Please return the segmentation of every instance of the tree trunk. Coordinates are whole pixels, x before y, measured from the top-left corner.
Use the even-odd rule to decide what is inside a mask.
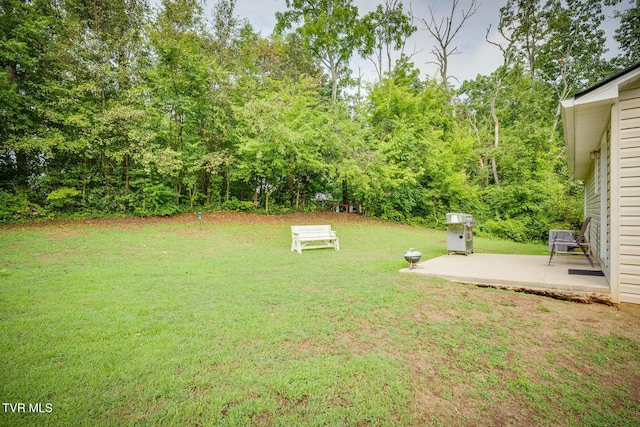
[[[87,179],[87,160],[86,155],[83,160],[84,160],[83,164],[82,185],[82,205],[85,206],[86,202]]]
[[[427,30],[437,43],[431,51],[436,57],[436,62],[439,67],[441,77],[449,96],[449,103],[453,108],[453,116],[456,117],[455,100],[452,89],[448,81],[448,58],[453,54],[458,53],[457,47],[452,46],[453,41],[459,30],[463,27],[465,22],[478,10],[479,5],[477,0],[471,0],[467,10],[461,9],[460,22],[453,22],[459,2],[458,0],[451,1],[451,9],[448,16],[438,21],[433,13],[433,9],[429,8],[430,18],[420,20],[425,26]]]
[[[491,114],[493,118],[494,122],[494,146],[495,152],[499,145],[499,120],[496,113],[496,105],[500,83],[498,80],[496,91],[492,99],[491,104]],[[492,170],[495,184],[499,186],[500,184],[497,167],[496,157],[496,153],[494,152],[491,160],[492,164]]]
[[[391,50],[391,46],[388,42],[386,46],[388,65],[388,70],[387,68],[389,78],[391,78],[392,70],[392,63]],[[382,62],[380,65],[382,66]]]
[[[127,152],[124,157],[124,175],[125,187],[128,191],[130,189],[129,178],[128,169],[129,171],[129,164],[130,158],[129,160],[129,155]]]
[[[229,201],[230,193],[230,175],[228,169],[225,175],[226,184],[225,193],[225,202],[227,202]]]
[[[289,198],[289,202],[290,206],[294,206],[294,178],[292,174],[290,174],[288,181]]]
[[[348,206],[349,204],[348,185],[346,177],[342,182],[342,204]]]
[[[193,188],[189,187],[190,207],[190,209],[193,209],[194,204],[194,200],[197,194],[197,179],[195,183],[194,182]]]
[[[206,202],[205,202],[208,206],[210,199],[210,191],[209,187],[210,179],[210,173],[206,172],[200,173],[199,180]]]
[[[175,200],[176,205],[179,205],[180,203],[181,191],[181,185],[179,184],[174,184]]]
[[[19,150],[14,151],[16,162],[15,188],[20,191],[25,190],[28,186],[28,180],[29,172],[28,159],[26,153]]]
[[[467,120],[470,124],[475,134],[477,143],[480,148],[483,146],[482,137],[481,139],[480,132],[474,118],[470,117]],[[482,155],[479,155],[478,160],[479,162],[479,166],[482,176],[486,176],[485,173],[485,166],[486,168],[485,159]],[[488,185],[489,181],[488,175],[485,181],[485,185]]]
[[[446,52],[442,60],[441,65],[441,69],[440,71],[446,91],[449,96],[449,102],[448,100],[449,105],[453,107],[453,117],[456,117],[455,102],[453,91],[451,86],[448,80],[448,60]]]
[[[265,208],[265,214],[268,214],[269,204],[269,192],[270,191],[266,190]]]
[[[331,68],[332,90],[332,102],[335,104],[337,101],[337,93],[338,81],[336,65],[332,62],[334,62],[332,57],[331,64]]]

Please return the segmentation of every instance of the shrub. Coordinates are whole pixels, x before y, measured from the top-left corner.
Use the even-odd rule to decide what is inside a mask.
[[[480,231],[499,238],[511,240],[517,242],[526,242],[532,239],[532,231],[523,220],[519,219],[510,218],[508,219],[491,219],[479,224]]]
[[[30,202],[26,194],[22,192],[14,194],[0,190],[0,222],[5,223],[30,220],[43,217],[47,212],[35,203]]]
[[[78,205],[78,198],[81,194],[81,192],[75,188],[65,187],[61,187],[51,192],[47,197],[47,200],[50,206],[55,209],[62,211],[65,210],[72,209]]]
[[[221,203],[221,210],[226,210],[244,212],[249,212],[256,211],[253,202],[249,201],[240,201],[234,198]]]

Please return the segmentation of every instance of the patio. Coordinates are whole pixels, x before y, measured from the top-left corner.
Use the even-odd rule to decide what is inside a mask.
[[[585,273],[601,271],[599,266],[592,268],[584,256],[556,256],[548,266],[549,256],[489,254],[472,254],[467,256],[451,254],[442,256],[419,263],[411,269],[405,267],[401,272],[424,275],[458,282],[520,291],[579,301],[610,303],[610,290],[606,277],[581,274],[569,274],[570,269]]]

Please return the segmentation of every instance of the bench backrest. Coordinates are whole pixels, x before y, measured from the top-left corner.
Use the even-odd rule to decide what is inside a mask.
[[[291,230],[292,234],[297,234],[301,236],[308,236],[327,235],[331,235],[332,230],[330,225],[306,225],[304,226],[291,226]]]

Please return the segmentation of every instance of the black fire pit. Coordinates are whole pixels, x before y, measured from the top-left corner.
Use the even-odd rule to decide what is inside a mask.
[[[414,248],[410,248],[404,255],[405,260],[410,263],[410,269],[412,269],[414,264],[418,263],[420,260],[422,255],[419,251],[415,251]]]

